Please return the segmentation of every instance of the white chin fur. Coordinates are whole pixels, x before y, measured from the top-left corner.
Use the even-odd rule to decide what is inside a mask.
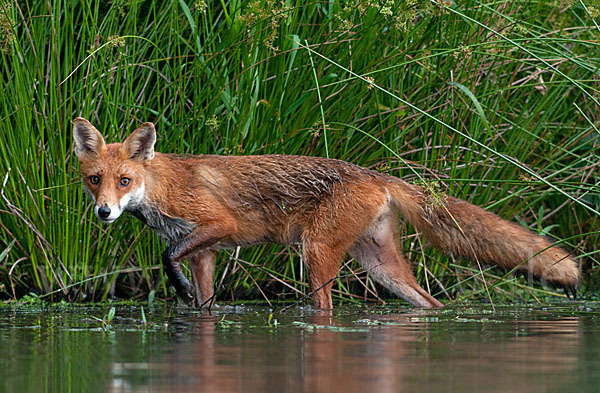
[[[141,186],[134,190],[124,195],[119,202],[119,206],[123,211],[129,208],[133,208],[139,204],[140,204],[144,197],[145,193],[145,186],[143,183]]]

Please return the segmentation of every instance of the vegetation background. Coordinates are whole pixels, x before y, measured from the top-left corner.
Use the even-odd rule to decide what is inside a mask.
[[[335,157],[426,185],[439,192],[463,198],[559,241],[578,256],[586,276],[581,292],[588,297],[598,287],[598,253],[600,213],[599,135],[600,113],[600,8],[590,0],[458,1],[447,0],[251,1],[146,1],[142,0],[82,1],[0,0],[0,282],[0,298],[37,298],[76,301],[101,301],[111,297],[140,299],[173,296],[158,260],[163,247],[156,235],[128,216],[109,226],[100,224],[80,188],[77,159],[72,154],[71,120],[78,115],[90,119],[110,141],[120,141],[143,120],[157,124],[159,152],[249,154],[282,153]],[[401,240],[421,284],[442,300],[485,296],[485,281],[494,300],[536,299],[553,292],[505,272],[444,256],[424,246],[419,236],[406,226]],[[218,299],[301,299],[306,290],[305,273],[297,248],[268,245],[220,253],[215,281]],[[388,298],[355,263],[346,260],[335,285],[338,300]]]

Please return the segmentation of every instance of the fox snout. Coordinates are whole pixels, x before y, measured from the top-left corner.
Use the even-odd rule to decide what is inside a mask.
[[[101,206],[94,205],[94,212],[97,217],[104,223],[112,223],[121,215],[122,211],[121,207],[117,205],[110,207],[106,202]]]
[[[100,219],[106,219],[110,216],[111,210],[106,203],[105,205],[104,205],[98,209],[98,213],[97,213]]]

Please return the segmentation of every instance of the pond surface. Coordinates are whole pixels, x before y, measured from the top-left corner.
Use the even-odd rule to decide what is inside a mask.
[[[494,313],[488,306],[464,307],[453,306],[442,311],[420,311],[393,304],[385,306],[340,306],[329,316],[298,307],[272,316],[268,307],[257,305],[238,306],[222,305],[210,314],[183,308],[163,306],[144,311],[145,325],[140,306],[117,306],[110,326],[103,326],[102,319],[107,317],[110,307],[56,306],[3,306],[0,311],[0,391],[7,392],[310,392],[594,392],[600,390],[600,303],[571,302],[544,307],[538,305],[497,307]]]

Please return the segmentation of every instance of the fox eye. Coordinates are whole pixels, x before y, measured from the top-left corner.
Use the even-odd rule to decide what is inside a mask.
[[[100,180],[99,176],[93,175],[89,177],[89,182],[94,185],[95,185],[99,184]]]
[[[125,187],[129,185],[131,180],[129,178],[125,177],[124,177],[119,180],[119,185],[123,187]]]

